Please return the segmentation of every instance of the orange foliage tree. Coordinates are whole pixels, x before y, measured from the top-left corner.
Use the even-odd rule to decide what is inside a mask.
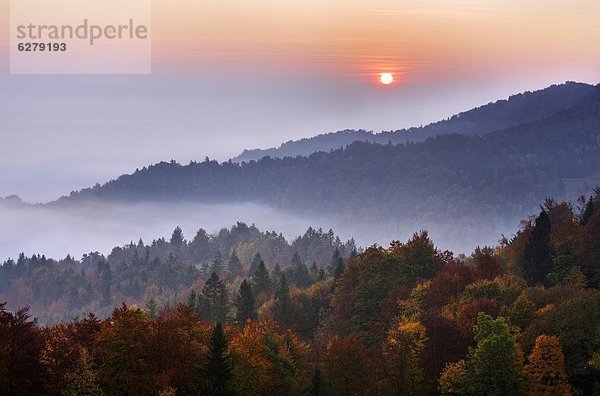
[[[537,337],[533,351],[528,358],[528,362],[524,369],[527,380],[528,393],[532,395],[565,395],[569,394],[569,389],[564,368],[564,358],[559,339],[555,336],[549,336],[543,334]]]

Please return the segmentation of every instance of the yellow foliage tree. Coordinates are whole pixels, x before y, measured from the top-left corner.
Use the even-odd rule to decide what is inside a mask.
[[[426,329],[419,321],[409,320],[401,320],[390,329],[383,345],[383,352],[385,357],[387,376],[395,392],[405,395],[411,395],[418,394],[422,383],[424,374],[420,365],[421,355],[425,346],[426,338]]]

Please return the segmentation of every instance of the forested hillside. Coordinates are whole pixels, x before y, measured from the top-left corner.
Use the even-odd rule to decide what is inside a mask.
[[[575,197],[597,183],[600,177],[600,86],[581,103],[545,118],[481,136],[443,135],[418,143],[383,145],[357,142],[330,153],[317,153],[307,157],[277,159],[265,158],[257,162],[242,163],[207,161],[183,166],[174,162],[157,164],[123,176],[104,185],[80,191],[55,203],[64,205],[89,200],[120,201],[196,201],[213,203],[236,202],[255,202],[297,213],[307,212],[365,225],[374,223],[381,228],[405,225],[413,231],[425,228],[438,231],[444,229],[448,235],[445,246],[464,246],[465,241],[479,241],[482,235],[498,234],[499,224],[514,223],[529,213],[548,195],[559,199]]]
[[[346,130],[333,133],[322,134],[311,138],[285,142],[278,148],[246,150],[232,160],[235,162],[258,160],[266,156],[277,158],[301,156],[306,156],[319,151],[328,152],[358,141],[386,144],[390,142],[393,144],[422,141],[430,137],[446,134],[480,135],[513,126],[545,118],[558,111],[577,105],[593,90],[593,86],[580,83],[568,82],[561,85],[554,85],[543,90],[514,95],[505,100],[498,101],[456,115],[448,119],[433,123],[426,126],[379,133],[368,132],[363,130]]]
[[[257,254],[248,268],[232,252],[222,251],[231,258],[217,257],[202,266],[205,276],[185,264],[186,255],[194,255],[196,242],[204,239],[202,232],[188,244],[176,228],[169,242],[156,240],[151,246],[133,245],[116,250],[107,258],[86,256],[82,262],[54,262],[41,258],[21,258],[21,264],[4,263],[2,280],[12,271],[19,271],[21,286],[43,276],[69,283],[68,275],[76,278],[85,260],[96,260],[89,271],[89,282],[99,281],[112,305],[120,304],[127,281],[153,283],[156,289],[171,290],[178,285],[188,285],[186,294],[160,303],[152,298],[144,304],[116,306],[106,320],[91,314],[41,328],[25,308],[12,313],[0,303],[0,393],[8,395],[153,395],[438,395],[593,395],[600,390],[600,188],[589,198],[581,197],[574,208],[570,203],[545,200],[537,215],[525,221],[515,236],[495,247],[478,249],[468,257],[455,257],[451,252],[438,250],[425,231],[402,243],[394,240],[387,248],[375,245],[360,253],[326,233],[311,230],[292,244],[292,248],[306,247],[308,252],[333,253],[326,266],[310,266],[297,254],[288,265],[269,268]],[[212,249],[224,248],[232,235],[259,233],[240,224],[208,240]],[[87,285],[84,281],[74,292],[73,303],[83,298]],[[145,257],[159,252],[173,258],[149,263]],[[264,241],[248,251],[249,255],[266,246]],[[45,287],[37,282],[31,289],[34,295]],[[259,239],[277,238],[277,234],[260,234]],[[62,270],[79,265],[76,271]]]
[[[123,302],[139,304],[174,304],[188,294],[191,289],[203,283],[213,271],[228,280],[233,280],[243,274],[252,273],[262,261],[267,269],[277,268],[287,273],[291,283],[295,284],[297,276],[300,286],[316,278],[322,268],[327,268],[334,253],[343,258],[356,253],[357,248],[353,240],[343,242],[331,231],[309,229],[301,236],[288,243],[282,235],[274,232],[262,232],[254,226],[239,223],[229,229],[224,228],[212,236],[201,228],[190,241],[186,241],[180,228],[176,228],[169,240],[159,238],[146,245],[142,240],[120,247],[115,247],[107,257],[95,251],[85,255],[80,261],[68,256],[60,261],[37,255],[29,257],[21,254],[16,261],[7,259],[0,267],[0,301],[7,301],[9,308],[16,309],[26,305],[30,307],[33,314],[43,323],[67,320],[91,311],[102,317],[109,315],[114,306]]]

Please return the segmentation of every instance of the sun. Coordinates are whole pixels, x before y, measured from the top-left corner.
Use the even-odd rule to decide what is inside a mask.
[[[394,77],[392,73],[381,73],[380,76],[380,82],[385,85],[389,85],[390,84],[394,81]]]

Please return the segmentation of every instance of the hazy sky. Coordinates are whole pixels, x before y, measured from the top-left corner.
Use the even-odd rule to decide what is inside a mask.
[[[569,80],[600,83],[600,2],[596,0],[436,0],[333,0],[327,1],[305,0],[154,0],[153,5],[153,74],[149,76],[9,76],[8,71],[8,1],[0,4],[0,196],[16,193],[28,200],[46,200],[158,161],[175,159],[181,162],[207,157],[225,160],[246,148],[275,146],[287,140],[348,128],[361,128],[378,131],[424,124],[511,94]],[[376,82],[381,72],[393,72],[398,83],[385,87]]]

